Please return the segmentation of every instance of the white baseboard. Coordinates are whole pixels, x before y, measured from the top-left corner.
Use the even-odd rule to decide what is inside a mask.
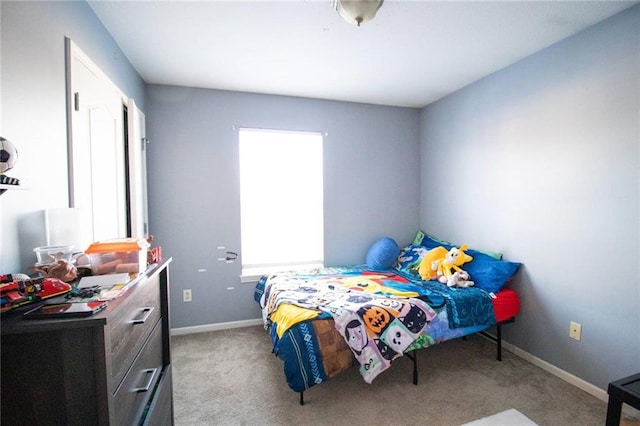
[[[263,319],[254,319],[252,320],[246,320],[230,322],[210,324],[195,326],[176,328],[171,328],[171,336],[185,335],[190,334],[214,331],[218,331],[237,328],[240,328],[258,325],[263,325]]]
[[[541,359],[534,356],[518,347],[503,340],[502,344],[503,348],[536,366],[571,384],[580,389],[605,402],[608,402],[608,395],[606,391],[588,382],[549,363]]]
[[[502,347],[517,356],[546,371],[606,403],[608,402],[608,392],[580,378],[557,367],[541,359],[534,356],[518,347],[503,340]],[[630,406],[623,404],[623,411],[624,413],[636,418],[640,418],[640,410],[637,410]]]

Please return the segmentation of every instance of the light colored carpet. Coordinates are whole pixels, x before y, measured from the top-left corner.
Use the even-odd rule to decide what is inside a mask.
[[[485,417],[481,419],[464,424],[463,426],[537,426],[535,423],[516,409],[510,409],[491,416]]]
[[[298,397],[286,384],[281,361],[272,354],[269,335],[261,326],[172,337],[172,354],[175,419],[177,425],[333,425],[426,424],[440,426],[456,426],[514,408],[539,425],[558,425],[603,426],[606,416],[606,403],[506,351],[501,362],[495,360],[495,344],[477,335],[464,340],[456,339],[418,352],[418,364],[420,379],[418,386],[412,384],[412,362],[406,357],[396,360],[392,368],[379,375],[372,384],[365,383],[356,368],[305,392],[305,406],[299,406]]]

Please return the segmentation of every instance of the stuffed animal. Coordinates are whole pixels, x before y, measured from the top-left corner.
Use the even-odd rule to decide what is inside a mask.
[[[466,288],[474,285],[474,282],[469,280],[470,278],[469,274],[465,271],[460,272],[456,271],[450,277],[446,283],[448,287],[461,287]]]
[[[445,258],[448,252],[445,247],[440,246],[432,249],[426,252],[421,261],[419,266],[418,271],[422,279],[426,281],[431,280],[437,279],[438,275],[438,271],[441,263]]]
[[[437,270],[437,278],[442,283],[447,284],[454,271],[458,272],[462,272],[460,266],[474,259],[463,251],[469,249],[465,243],[460,248],[453,247],[446,254],[444,259],[439,262]]]

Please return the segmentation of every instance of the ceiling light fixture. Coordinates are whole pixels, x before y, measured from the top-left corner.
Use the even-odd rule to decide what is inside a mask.
[[[359,26],[362,23],[372,20],[383,3],[383,0],[333,0],[334,8],[343,19],[349,23]]]

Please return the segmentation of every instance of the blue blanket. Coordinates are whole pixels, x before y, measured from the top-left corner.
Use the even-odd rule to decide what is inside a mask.
[[[436,300],[440,297],[445,299],[450,328],[467,327],[491,323],[495,323],[495,317],[493,307],[493,303],[490,294],[484,290],[474,287],[461,288],[449,287],[437,281],[424,281],[412,275],[395,271],[409,280],[414,284],[420,287],[426,296],[432,300]]]

